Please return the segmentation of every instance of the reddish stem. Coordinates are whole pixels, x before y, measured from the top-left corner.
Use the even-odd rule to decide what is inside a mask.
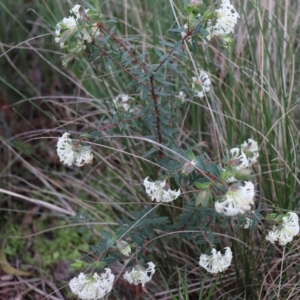
[[[102,23],[98,23],[97,26],[102,29],[115,41],[123,48],[127,51],[130,56],[137,62],[146,73],[148,73],[148,70],[144,64],[140,62],[134,54],[128,49],[124,43],[123,43],[116,37],[106,28],[104,27]]]

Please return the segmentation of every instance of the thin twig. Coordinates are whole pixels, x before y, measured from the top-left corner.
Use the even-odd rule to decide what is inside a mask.
[[[138,59],[126,46],[123,42],[122,42],[116,37],[106,28],[104,27],[102,23],[98,23],[97,26],[102,29],[116,42],[123,48],[127,51],[127,52],[140,66],[147,74],[148,72],[148,70],[144,64],[139,60]]]
[[[146,86],[147,85],[139,81],[139,79],[132,74],[121,65],[121,64],[108,54],[108,52],[107,52],[96,44],[95,42],[92,42],[92,46],[93,45],[99,50],[103,53],[103,55],[107,56],[110,59],[120,68],[128,75],[130,76],[136,81],[140,84],[144,86]]]

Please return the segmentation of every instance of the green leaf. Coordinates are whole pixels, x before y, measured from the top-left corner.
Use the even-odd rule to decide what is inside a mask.
[[[81,133],[83,134],[80,134],[79,138],[89,138],[90,137],[89,133],[85,132]]]
[[[107,249],[110,248],[115,244],[115,240],[113,239],[109,239],[108,241],[107,239],[106,246]]]
[[[182,41],[178,41],[175,45],[173,49],[173,53],[178,52],[178,49],[179,51],[182,45]]]
[[[167,54],[162,55],[159,60],[159,62],[161,62],[165,60],[169,55],[169,53],[165,53]]]
[[[207,182],[195,182],[195,186],[200,189],[205,190],[209,188],[211,184],[211,182],[209,181]]]
[[[175,44],[173,43],[171,43],[167,41],[163,40],[164,41],[160,41],[160,44],[170,47],[174,48],[175,46]]]
[[[90,133],[89,136],[91,138],[98,138],[102,136],[100,132],[98,131],[94,131]]]
[[[102,234],[103,238],[109,240],[107,239],[111,239],[112,235],[111,237],[111,234],[104,230],[103,229]]]
[[[174,28],[169,30],[171,32],[183,32],[186,30],[183,28]]]
[[[143,87],[142,92],[143,90],[141,98],[143,101],[147,96],[149,93],[150,89],[150,85],[149,85],[145,87]]]
[[[193,33],[193,35],[196,35],[202,31],[202,24],[200,23],[198,23]]]
[[[104,117],[103,115],[99,121],[98,120],[97,128],[100,128],[105,118],[105,114]]]
[[[156,155],[157,149],[156,147],[153,147],[150,149],[145,153],[144,153],[142,157],[146,158],[147,157]]]
[[[197,155],[196,162],[197,162],[196,166],[197,166],[202,170],[205,172],[207,172],[207,167],[202,158],[198,156]]]
[[[158,57],[160,57],[164,54],[156,47],[154,47],[154,50]]]
[[[188,157],[191,161],[196,160],[196,156],[194,154],[191,149],[188,149],[187,151],[187,155]]]
[[[210,163],[207,168],[208,172],[218,178],[222,177],[221,176],[220,171],[216,164],[212,163]]]

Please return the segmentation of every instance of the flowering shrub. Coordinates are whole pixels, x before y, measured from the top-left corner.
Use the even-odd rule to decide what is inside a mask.
[[[56,25],[55,39],[64,53],[62,60],[65,67],[72,62],[78,63],[79,70],[81,60],[86,59],[96,71],[94,61],[105,56],[108,73],[112,76],[114,68],[128,80],[128,91],[119,91],[108,103],[108,112],[99,121],[98,129],[89,133],[83,132],[77,139],[71,140],[67,132],[57,140],[57,153],[62,163],[68,166],[84,167],[93,162],[92,145],[107,138],[122,138],[145,141],[148,146],[137,150],[141,158],[156,166],[139,179],[143,184],[143,189],[139,191],[140,196],[155,202],[136,214],[135,219],[131,220],[124,216],[122,222],[110,227],[110,231],[103,230],[101,243],[92,247],[99,260],[87,262],[79,261],[71,266],[77,270],[84,268],[97,272],[107,266],[124,260],[118,254],[128,258],[124,264],[126,268],[135,265],[130,272],[126,271],[122,278],[135,285],[144,285],[151,280],[157,265],[152,262],[151,251],[157,247],[158,231],[173,231],[181,242],[183,238],[196,244],[202,253],[198,264],[213,275],[231,268],[233,254],[229,240],[217,240],[214,235],[218,233],[214,223],[221,228],[244,222],[244,229],[255,230],[256,226],[264,226],[263,217],[260,213],[261,206],[257,194],[252,168],[259,163],[260,152],[257,142],[250,138],[243,143],[230,149],[223,147],[221,159],[214,159],[196,143],[187,139],[184,143],[176,141],[176,136],[181,136],[176,121],[177,113],[185,102],[206,101],[213,97],[212,90],[219,88],[213,84],[212,76],[195,64],[191,71],[196,75],[191,78],[190,90],[175,90],[172,74],[180,73],[180,61],[189,60],[195,63],[194,55],[198,51],[214,42],[221,40],[223,47],[229,47],[233,41],[232,35],[238,22],[239,15],[229,0],[223,0],[217,9],[198,1],[190,1],[183,12],[185,24],[172,29],[177,35],[178,42],[172,43],[166,40],[161,41],[162,45],[166,46],[164,54],[159,48],[154,48],[155,60],[145,53],[140,54],[133,43],[114,34],[114,20],[105,20],[94,0],[90,2],[89,9],[80,11],[81,5],[76,5],[70,10],[72,16],[65,18]],[[95,272],[93,277],[82,273],[70,281],[71,291],[82,299],[100,299],[112,290],[114,279],[110,269],[106,268],[106,273],[99,276]],[[297,213],[290,213],[274,218],[266,216],[267,222],[279,224],[268,233],[266,240],[284,246],[291,241],[300,232]],[[161,206],[173,208],[178,201],[182,207],[181,213],[173,212],[174,218],[159,217],[155,214]],[[133,136],[126,135],[128,128],[134,132]],[[223,248],[225,243],[225,255],[216,249]],[[132,105],[137,105],[139,109],[134,109]],[[101,126],[105,119],[106,125]],[[148,268],[143,268],[147,262]]]

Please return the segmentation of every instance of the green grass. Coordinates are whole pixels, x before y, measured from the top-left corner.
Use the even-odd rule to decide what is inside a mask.
[[[151,156],[142,160],[142,155],[152,147],[145,140],[128,138],[102,138],[93,145],[95,164],[80,169],[66,168],[60,164],[55,151],[57,139],[65,129],[74,134],[97,131],[99,119],[104,118],[102,126],[110,124],[113,113],[111,106],[112,99],[119,93],[134,94],[139,102],[142,95],[133,87],[126,87],[130,81],[123,73],[117,74],[118,68],[111,64],[113,76],[109,73],[108,58],[98,56],[90,67],[86,59],[65,69],[61,65],[60,50],[51,33],[59,20],[68,15],[69,4],[55,0],[46,3],[42,1],[3,1],[0,5],[0,46],[0,107],[9,106],[0,111],[1,154],[0,183],[1,189],[62,207],[71,213],[84,211],[84,222],[99,222],[101,227],[86,226],[92,236],[103,229],[109,230],[108,224],[123,220],[123,215],[133,221],[133,214],[149,203],[140,182],[147,176],[154,180],[158,170]],[[208,148],[196,148],[197,152],[205,151],[217,162],[223,157],[224,151],[242,143],[250,137],[258,141],[260,146],[259,164],[255,165],[256,206],[260,205],[264,216],[273,210],[280,213],[291,210],[299,213],[299,137],[299,28],[300,4],[295,1],[271,0],[268,7],[263,7],[260,1],[235,1],[235,6],[241,15],[234,35],[235,43],[231,48],[221,49],[215,42],[201,47],[193,57],[198,68],[207,70],[212,79],[212,91],[206,99],[191,98],[190,82],[195,71],[189,58],[178,62],[180,72],[170,77],[175,86],[172,92],[175,94],[184,89],[191,100],[175,110],[178,118],[172,121],[181,131],[176,137],[178,145],[184,148],[193,140],[197,143],[207,141]],[[224,228],[217,222],[213,230],[222,245],[232,245],[234,256],[233,264],[227,272],[217,277],[207,276],[198,266],[199,257],[207,248],[184,238],[181,242],[176,234],[169,239],[160,240],[159,248],[148,255],[158,263],[163,282],[159,274],[147,287],[145,298],[166,299],[186,299],[190,291],[190,299],[198,299],[199,294],[206,299],[277,299],[279,276],[281,280],[280,299],[298,299],[298,240],[286,247],[283,271],[279,272],[283,250],[272,246],[264,240],[265,229],[262,223],[252,234],[238,230],[233,222]],[[15,262],[17,255],[23,264],[35,264],[19,252],[21,247],[34,255],[42,251],[47,263],[40,265],[41,270],[50,275],[52,267],[57,264],[51,246],[47,247],[50,238],[38,233],[45,228],[54,228],[64,222],[70,224],[75,221],[64,215],[39,217],[39,213],[49,213],[48,209],[7,193],[1,193],[1,210],[5,217],[0,220],[1,233],[8,238],[6,251],[11,261]],[[153,45],[163,52],[170,50],[158,42],[162,39],[179,41],[180,35],[168,31],[176,26],[169,1],[103,1],[102,11],[105,17],[119,19],[114,34],[119,37],[137,36],[134,46],[137,54],[150,51],[145,60],[154,64],[157,60]],[[55,236],[53,247],[60,247],[65,254],[62,259],[68,260],[78,244],[80,226],[66,227],[60,236]],[[185,196],[171,207],[160,207],[157,213],[175,221],[190,196]],[[30,233],[21,230],[25,215],[33,211]],[[130,125],[126,127],[126,136],[137,136],[137,129]],[[65,237],[75,237],[75,242],[60,243]],[[183,1],[174,1],[177,8],[183,12]],[[185,23],[180,11],[175,10],[181,25]],[[115,296],[124,289],[122,282],[116,287]],[[27,235],[26,242],[9,237]],[[82,244],[86,252],[86,239],[82,235]],[[52,278],[58,288],[64,284]],[[165,106],[171,107],[171,96]],[[123,134],[117,129],[115,134]]]

